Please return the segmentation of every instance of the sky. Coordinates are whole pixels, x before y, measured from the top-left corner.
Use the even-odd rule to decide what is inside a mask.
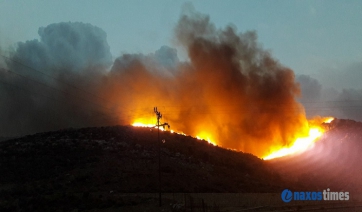
[[[315,111],[319,106],[308,104],[320,101],[335,103],[334,114],[344,118],[354,118],[362,121],[362,113],[355,113],[362,105],[362,49],[362,1],[308,0],[299,1],[269,0],[239,0],[231,1],[199,0],[190,2],[178,0],[133,1],[111,0],[102,1],[94,0],[52,0],[12,1],[0,0],[0,51],[5,52],[15,51],[18,42],[24,42],[39,39],[39,28],[55,23],[66,22],[77,22],[88,23],[101,29],[106,33],[106,37],[113,59],[118,57],[125,53],[136,54],[146,54],[153,53],[165,45],[176,48],[178,56],[181,60],[186,60],[186,54],[179,49],[175,40],[175,28],[184,9],[192,6],[198,12],[209,16],[210,20],[218,29],[223,29],[230,25],[237,29],[241,33],[252,31],[256,32],[259,44],[271,53],[273,57],[283,65],[293,70],[296,75],[296,79],[300,82],[303,94],[301,101],[309,114],[314,114],[308,107]],[[355,104],[353,110],[345,110],[347,106],[338,104],[344,101]],[[323,111],[316,111],[315,114],[326,112],[326,106],[322,105]]]
[[[223,28],[228,25],[234,25],[241,32],[252,30],[257,32],[259,42],[267,49],[284,65],[289,67],[299,74],[307,74],[319,80],[327,86],[332,86],[339,89],[352,87],[362,89],[361,83],[352,76],[347,76],[351,79],[341,80],[344,75],[341,71],[349,71],[362,62],[362,26],[362,1],[329,1],[281,1],[277,0],[265,1],[256,0],[230,1],[198,1],[191,2],[197,11],[209,15],[211,20],[218,27]],[[163,45],[172,45],[173,30],[183,8],[185,1],[158,0],[154,1],[81,1],[55,1],[51,0],[13,1],[0,0],[0,43],[3,49],[14,43],[39,38],[38,27],[44,27],[52,23],[63,22],[83,22],[98,26],[106,32],[112,55],[116,57],[123,53],[146,53],[153,52]]]

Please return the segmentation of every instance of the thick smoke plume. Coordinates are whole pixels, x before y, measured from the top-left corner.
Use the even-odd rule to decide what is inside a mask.
[[[0,104],[0,135],[7,136],[13,136],[63,128],[93,125],[98,125],[103,117],[99,113],[103,113],[102,108],[92,103],[95,97],[88,93],[97,93],[98,91],[92,90],[93,84],[100,82],[101,76],[109,67],[112,63],[112,59],[106,39],[106,33],[102,30],[89,24],[77,23],[57,23],[39,29],[40,40],[32,40],[18,43],[16,51],[6,54],[2,52],[4,62],[0,72],[0,95],[2,100]],[[75,86],[82,89],[75,89]]]
[[[262,157],[269,152],[271,146],[279,146],[287,144],[295,140],[296,132],[306,132],[307,124],[303,108],[295,99],[300,94],[299,87],[295,80],[293,71],[281,65],[257,43],[257,37],[255,32],[238,33],[236,29],[230,26],[219,30],[209,21],[209,17],[193,12],[182,15],[175,29],[175,38],[179,46],[187,52],[189,61],[180,63],[175,49],[164,46],[153,54],[146,55],[138,54],[125,54],[117,58],[111,66],[111,57],[105,34],[102,30],[89,24],[75,23],[67,23],[53,24],[39,30],[40,39],[18,44],[18,48],[6,59],[7,67],[2,68],[0,94],[5,101],[0,103],[0,111],[2,119],[0,123],[1,134],[6,135],[23,134],[69,127],[96,126],[114,124],[130,124],[136,121],[154,120],[153,107],[157,106],[173,129],[195,136],[207,137],[222,146],[252,153]],[[25,67],[14,60],[46,73],[45,75]]]

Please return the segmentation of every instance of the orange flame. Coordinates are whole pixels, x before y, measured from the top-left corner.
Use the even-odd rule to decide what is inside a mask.
[[[322,123],[328,123],[328,124],[332,122],[334,119],[334,117],[326,117],[324,122]]]
[[[217,146],[217,143],[213,141],[212,136],[212,135],[207,133],[205,131],[201,132],[195,136],[192,136],[199,140],[204,140],[211,144],[215,146]],[[132,126],[139,127],[147,127],[152,128],[157,126],[154,124],[149,124],[149,122],[145,122],[145,123],[140,122],[140,119],[137,119],[132,125]],[[186,136],[186,134],[182,132],[171,130],[169,131],[172,133],[178,134]],[[160,130],[165,131],[165,129],[161,127],[160,126]]]
[[[314,119],[309,121],[312,126],[309,129],[308,135],[301,136],[296,139],[290,146],[286,147],[281,147],[273,149],[270,154],[262,158],[265,160],[268,160],[298,153],[300,153],[306,150],[310,147],[322,136],[325,131],[325,129],[320,125],[324,123],[330,124],[334,119],[333,117],[328,117],[320,118],[322,117],[317,117]]]
[[[322,117],[317,117],[309,121],[309,126],[310,124],[309,130],[307,134],[302,134],[299,132],[295,132],[298,136],[292,144],[288,146],[282,146],[270,147],[271,150],[269,154],[263,157],[264,160],[268,160],[294,154],[300,153],[306,150],[312,146],[323,134],[326,130],[322,126],[323,122],[329,124],[335,119],[332,117],[328,117],[320,118]],[[217,147],[217,143],[214,141],[212,133],[210,133],[204,130],[194,136],[192,136],[200,140],[204,140],[213,145]],[[151,128],[157,125],[151,123],[156,121],[152,119],[136,119],[132,125],[136,127],[151,127]],[[170,130],[171,133],[181,134],[182,135],[186,135],[185,133],[178,131]],[[160,129],[164,131],[165,129],[161,127]]]
[[[200,133],[195,137],[200,140],[204,140],[211,144],[215,146],[217,146],[217,145],[213,140],[211,135],[203,131],[203,132]]]
[[[323,133],[320,128],[310,128],[308,136],[304,137],[300,137],[295,140],[293,144],[289,147],[282,147],[281,149],[273,151],[272,153],[267,156],[266,155],[263,159],[267,160],[282,157],[288,155],[294,154],[305,150],[313,144]]]

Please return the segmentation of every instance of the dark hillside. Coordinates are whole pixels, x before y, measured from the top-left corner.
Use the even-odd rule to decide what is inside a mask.
[[[25,208],[29,211],[38,209],[49,210],[55,207],[70,207],[76,205],[85,208],[93,208],[92,204],[108,207],[120,204],[128,204],[126,199],[120,200],[116,194],[147,192],[158,192],[158,158],[157,129],[139,128],[128,126],[72,129],[37,134],[6,141],[0,142],[0,196],[5,201],[0,202],[0,208],[11,210],[18,208]],[[161,131],[160,136],[163,141],[161,148],[161,186],[162,192],[279,192],[288,185],[274,172],[269,169],[264,161],[250,154],[233,151],[214,146],[205,141],[201,141],[191,137]]]

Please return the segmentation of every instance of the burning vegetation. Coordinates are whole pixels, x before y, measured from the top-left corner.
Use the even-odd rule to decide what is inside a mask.
[[[23,86],[22,90],[39,93],[41,89],[42,94],[35,97],[18,95],[19,90],[6,87],[2,92],[10,100],[2,109],[13,116],[6,115],[1,125],[2,131],[12,133],[22,123],[21,133],[26,133],[67,127],[96,126],[115,124],[132,124],[136,126],[154,126],[156,121],[152,108],[157,105],[164,115],[163,119],[171,125],[173,132],[189,135],[223,147],[251,153],[267,159],[297,152],[310,146],[325,131],[320,125],[327,120],[320,118],[307,121],[303,106],[296,100],[300,95],[300,90],[292,70],[283,66],[257,43],[257,36],[255,32],[240,33],[232,26],[228,26],[223,29],[218,29],[210,22],[209,17],[193,11],[183,13],[175,29],[175,42],[179,49],[187,54],[187,61],[179,62],[175,48],[163,47],[154,54],[147,55],[137,54],[125,54],[117,58],[109,69],[110,60],[109,47],[105,40],[105,33],[98,28],[80,23],[69,23],[53,24],[39,30],[41,39],[19,44],[17,49],[6,62],[7,67],[0,72],[4,81]],[[20,65],[13,61],[20,61],[30,67],[49,70],[45,75],[32,75],[30,69]],[[33,86],[33,81],[44,80],[41,85]],[[54,95],[48,90],[57,90],[60,94]],[[83,89],[76,89],[70,85],[77,85]],[[91,36],[85,36],[80,32],[87,32]],[[57,33],[62,34],[62,38],[57,37]],[[24,83],[24,78],[32,79]],[[63,41],[62,45],[55,44]],[[94,51],[98,54],[89,54]]]
[[[255,32],[238,33],[230,26],[224,29],[216,29],[214,25],[210,23],[208,17],[197,14],[183,15],[175,29],[178,42],[186,51],[191,61],[184,63],[180,63],[172,69],[167,70],[167,75],[162,69],[147,65],[141,60],[133,58],[127,70],[117,64],[124,64],[123,60],[130,59],[125,56],[117,60],[112,70],[118,77],[113,80],[122,81],[123,88],[118,88],[117,98],[127,102],[127,109],[137,108],[128,122],[135,125],[154,126],[156,122],[155,117],[150,108],[154,105],[160,106],[167,122],[171,125],[173,130],[199,138],[223,147],[252,153],[260,157],[268,159],[298,152],[310,146],[324,131],[321,126],[323,119],[307,121],[303,107],[296,100],[300,93],[298,85],[295,81],[293,71],[282,66],[257,44]]]
[[[309,131],[308,135],[302,135],[299,137],[293,142],[292,142],[290,146],[276,148],[271,150],[271,153],[263,158],[263,159],[267,160],[281,157],[293,154],[302,152],[311,147],[323,134],[326,130],[326,127],[322,124],[329,124],[335,118],[331,117],[327,117],[323,118],[317,117],[312,120],[309,121]]]

